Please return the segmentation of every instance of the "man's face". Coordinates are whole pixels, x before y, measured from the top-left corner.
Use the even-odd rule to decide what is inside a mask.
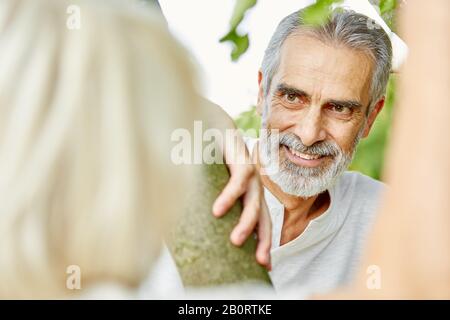
[[[276,73],[273,77],[269,94],[265,96],[260,83],[259,110],[263,110],[263,124],[268,129],[279,129],[280,141],[262,139],[260,143],[260,154],[272,160],[271,152],[279,152],[279,171],[269,177],[278,184],[284,192],[305,197],[313,196],[328,189],[339,175],[343,173],[350,163],[357,144],[362,135],[366,134],[375,117],[369,117],[369,124],[366,115],[370,99],[369,92],[371,83],[373,63],[366,53],[339,45],[328,45],[310,36],[294,34],[286,38],[280,53],[280,64]]]

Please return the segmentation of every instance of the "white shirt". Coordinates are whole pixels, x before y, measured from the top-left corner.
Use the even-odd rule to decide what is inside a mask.
[[[271,253],[272,269],[270,276],[277,292],[295,287],[311,294],[326,292],[349,282],[357,271],[368,234],[371,230],[378,207],[380,195],[384,187],[383,183],[356,172],[345,172],[328,191],[330,195],[330,204],[328,209],[318,217],[310,221],[303,233],[293,240],[281,246],[280,241],[284,217],[284,206],[266,187],[264,193],[272,221],[272,248]],[[245,138],[248,149],[252,152],[257,139]]]

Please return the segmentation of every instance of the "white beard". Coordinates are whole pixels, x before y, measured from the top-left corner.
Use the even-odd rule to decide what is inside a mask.
[[[267,174],[271,180],[279,186],[283,192],[296,196],[306,198],[320,194],[333,186],[336,181],[345,171],[351,163],[357,145],[362,135],[364,127],[363,126],[356,138],[349,154],[344,153],[335,142],[329,141],[325,141],[309,147],[304,146],[298,137],[291,133],[279,133],[279,139],[273,139],[268,132],[268,137],[264,137],[260,139],[259,148],[260,159],[264,167],[275,168],[279,170],[269,170]],[[296,149],[300,148],[304,153],[304,150],[312,150],[308,153],[317,154],[331,154],[332,158],[332,163],[325,166],[316,168],[302,167],[295,164],[286,158],[279,162],[280,142]]]

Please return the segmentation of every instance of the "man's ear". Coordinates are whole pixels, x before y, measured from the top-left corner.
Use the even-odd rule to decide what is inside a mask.
[[[371,129],[373,124],[374,123],[376,118],[383,108],[385,103],[385,97],[383,96],[376,104],[375,106],[368,116],[366,126],[363,134],[363,138],[366,138],[370,132]]]
[[[259,70],[258,73],[258,84],[259,88],[258,91],[258,95],[256,109],[257,113],[261,116],[262,116],[262,109],[264,97],[263,87],[262,83],[264,82],[262,81],[263,77],[261,70]]]

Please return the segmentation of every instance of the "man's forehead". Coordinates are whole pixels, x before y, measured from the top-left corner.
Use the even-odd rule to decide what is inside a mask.
[[[293,34],[286,39],[281,49],[280,62],[276,77],[280,80],[292,86],[300,87],[300,89],[310,91],[318,89],[326,94],[334,95],[334,98],[347,98],[343,96],[359,97],[362,99],[364,95],[368,95],[368,89],[370,85],[372,72],[372,59],[363,51],[350,48],[337,44],[330,45],[323,42],[310,36],[301,34]],[[341,97],[335,95],[344,95]]]

